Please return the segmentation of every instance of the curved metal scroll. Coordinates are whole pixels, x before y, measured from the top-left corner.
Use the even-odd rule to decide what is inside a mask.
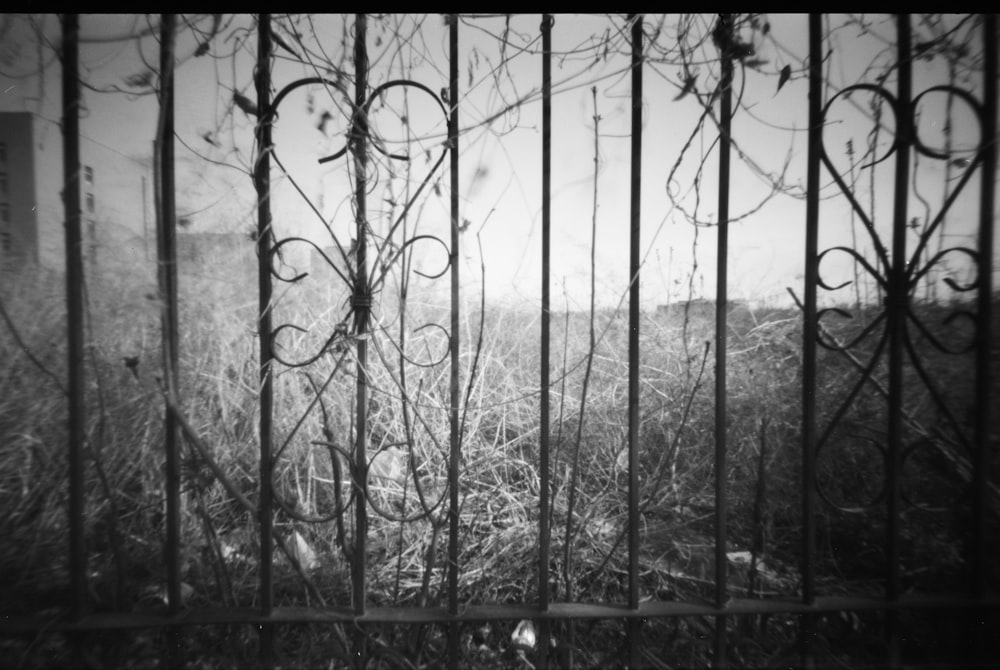
[[[861,223],[875,259],[869,259],[857,248],[835,246],[818,253],[816,286],[832,292],[852,284],[851,280],[836,282],[824,274],[825,260],[846,254],[860,276],[884,296],[880,304],[861,309],[862,325],[853,326],[856,315],[841,306],[816,311],[818,345],[853,362],[855,378],[843,386],[847,392],[830,402],[825,424],[819,426],[816,448],[818,493],[828,504],[845,511],[865,511],[886,503],[894,478],[908,479],[919,468],[914,456],[932,450],[968,478],[975,436],[962,415],[962,403],[969,404],[969,398],[957,398],[936,377],[927,356],[957,356],[971,352],[977,341],[975,329],[981,326],[971,304],[958,298],[981,287],[983,273],[989,273],[978,250],[956,245],[930,254],[929,249],[954,204],[982,164],[990,138],[985,137],[985,108],[973,94],[953,86],[933,86],[911,98],[906,87],[897,96],[877,84],[858,84],[839,91],[823,107],[820,127],[827,127],[832,106],[855,93],[871,94],[894,118],[893,135],[890,148],[859,168],[870,171],[896,158],[895,207],[891,238],[885,239],[875,223],[875,215],[862,205],[834,163],[822,138],[820,142],[820,160]],[[940,209],[918,230],[906,222],[906,202],[912,185],[907,178],[911,152],[934,161],[955,161],[958,152],[933,149],[921,138],[916,124],[921,99],[934,92],[955,96],[971,109],[978,125],[979,139],[973,158],[945,196]],[[962,282],[946,276],[940,281],[955,293],[949,304],[918,304],[915,300],[917,287],[933,279],[932,272],[944,270],[946,261],[960,261],[973,275]],[[852,484],[846,474],[853,467],[877,470],[878,485]],[[885,433],[865,432],[851,416],[857,412],[888,426]],[[940,506],[924,504],[899,481],[900,500],[922,509]],[[849,501],[843,494],[852,488],[869,492]],[[902,399],[915,397],[920,390],[920,397],[909,407]],[[866,456],[858,455],[866,448],[871,452]],[[908,249],[915,233],[917,243]],[[892,366],[900,372],[893,378]]]
[[[286,460],[286,467],[274,467],[274,501],[290,519],[306,523],[337,522],[337,537],[350,561],[343,525],[346,511],[356,502],[349,492],[363,490],[367,508],[389,522],[409,522],[429,518],[433,524],[442,523],[440,509],[449,492],[444,470],[447,454],[446,440],[441,441],[421,397],[421,385],[414,389],[406,371],[430,368],[446,363],[451,335],[445,326],[432,322],[409,326],[406,309],[407,274],[411,272],[433,280],[449,271],[449,244],[435,235],[416,232],[416,225],[406,223],[414,206],[428,190],[449,151],[448,142],[440,142],[440,152],[416,187],[410,191],[399,213],[378,230],[367,220],[361,243],[373,245],[363,255],[340,239],[279,158],[280,143],[275,141],[274,162],[321,222],[334,244],[333,258],[314,240],[294,235],[275,240],[268,261],[272,276],[288,286],[283,299],[293,300],[297,290],[307,291],[315,278],[309,271],[290,274],[277,261],[285,248],[300,244],[311,249],[314,259],[325,264],[349,297],[338,305],[326,305],[321,317],[309,324],[289,318],[272,329],[272,354],[279,367],[275,377],[290,373],[308,383],[309,404],[295,411],[294,421],[275,451],[274,461]],[[417,81],[398,79],[374,87],[361,104],[350,103],[350,116],[343,146],[331,154],[317,157],[317,164],[332,163],[369,149],[390,162],[410,163],[410,153],[389,151],[370,121],[373,104],[391,90],[401,88],[429,96],[447,124],[449,110],[431,89]],[[342,398],[350,398],[349,387],[362,377],[373,391],[372,406],[393,406],[403,415],[405,428],[400,435],[378,434],[373,426],[338,425],[337,412],[331,409],[331,393],[339,387]],[[340,82],[320,77],[307,77],[286,85],[276,96],[263,121],[274,126],[280,121],[280,106],[296,89],[319,85],[350,99]],[[414,248],[431,241],[445,250],[442,270],[424,273],[410,266]],[[402,274],[396,319],[373,319],[391,277]],[[359,468],[350,447],[355,431],[368,431],[373,446],[364,469]],[[374,351],[380,370],[376,380],[368,363],[359,366],[351,347],[363,338]],[[428,354],[410,351],[413,337],[437,350]],[[303,485],[298,472],[304,465],[315,474]],[[302,506],[301,489],[309,490],[310,505]],[[366,258],[366,268],[359,273],[358,256]]]

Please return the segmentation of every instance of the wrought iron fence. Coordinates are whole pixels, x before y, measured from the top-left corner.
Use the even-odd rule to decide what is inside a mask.
[[[77,17],[63,16],[63,76],[69,380],[69,489],[71,606],[53,617],[7,617],[0,622],[3,635],[72,633],[82,654],[90,633],[103,630],[166,629],[174,644],[180,631],[200,626],[253,625],[259,630],[259,661],[273,664],[279,627],[294,624],[337,628],[343,664],[406,666],[406,651],[373,637],[382,625],[444,631],[438,661],[452,667],[471,663],[461,628],[477,622],[518,621],[513,643],[540,668],[573,663],[573,626],[600,619],[622,624],[620,648],[604,660],[629,667],[665,667],[670,623],[684,621],[686,634],[709,638],[716,667],[746,661],[732,656],[736,626],[770,617],[787,627],[796,653],[790,662],[813,666],[823,639],[816,631],[829,620],[878,615],[887,665],[912,662],[907,616],[916,611],[960,615],[971,646],[962,662],[990,665],[996,651],[993,630],[1000,604],[991,553],[996,550],[995,441],[990,422],[997,99],[996,18],[983,17],[982,97],[950,85],[913,93],[910,17],[897,17],[897,89],[865,84],[849,85],[824,103],[822,16],[809,17],[809,129],[802,316],[800,474],[801,543],[797,582],[790,595],[768,596],[733,585],[733,542],[727,533],[731,491],[727,465],[728,242],[733,68],[740,59],[728,15],[720,16],[715,33],[722,67],[719,114],[718,273],[715,305],[714,504],[710,517],[715,540],[705,560],[708,591],[687,597],[653,595],[643,582],[640,436],[640,303],[644,24],[641,16],[631,16],[631,173],[625,530],[618,538],[627,554],[619,602],[583,602],[553,593],[552,516],[553,463],[551,286],[552,52],[553,17],[542,20],[542,269],[538,382],[537,543],[535,597],[524,602],[471,604],[461,597],[463,442],[467,437],[468,388],[478,363],[462,363],[460,341],[460,105],[458,20],[449,21],[449,87],[439,95],[419,81],[393,80],[372,88],[367,81],[366,16],[354,19],[354,91],[338,80],[318,77],[295,81],[271,97],[271,17],[259,17],[255,186],[258,195],[259,317],[259,497],[255,504],[229,483],[227,494],[258,516],[257,595],[255,607],[185,608],[182,590],[182,442],[187,442],[215,469],[210,451],[184,417],[177,394],[178,324],[173,155],[173,14],[161,21],[160,119],[157,140],[160,287],[163,294],[163,396],[166,408],[165,471],[166,607],[161,611],[94,613],[89,603],[85,536],[83,311],[78,142]],[[352,101],[346,145],[320,162],[343,161],[354,182],[355,247],[333,237],[333,259],[311,240],[274,236],[270,195],[273,166],[282,171],[280,138],[271,137],[285,97],[303,86],[322,86]],[[369,134],[370,106],[393,87],[428,97],[447,127],[447,142],[384,235],[373,236],[367,203],[374,156],[404,163],[410,157],[389,152]],[[965,586],[956,592],[913,592],[904,558],[907,514],[923,505],[905,488],[904,473],[926,454],[945,458],[961,481],[950,508],[963,510]],[[833,108],[853,93],[872,94],[894,120],[891,147],[872,164],[895,160],[891,235],[885,239],[837,166],[824,136]],[[392,268],[409,263],[419,244],[444,248],[451,300],[448,326],[425,326],[441,334],[446,353],[423,361],[410,357],[402,324],[392,352],[377,339],[373,316]],[[441,604],[397,605],[371,602],[368,536],[373,520],[401,524],[425,522],[430,533],[447,541]],[[979,142],[941,208],[914,237],[908,212],[913,154],[946,162],[954,157],[921,141],[917,111],[922,98],[938,91],[965,102],[977,124]],[[334,523],[348,565],[346,605],[288,606],[276,603],[275,549],[303,569],[296,536],[278,534],[274,520],[278,513],[302,523]],[[874,510],[884,523],[882,582],[866,590],[834,592],[819,587],[817,548],[821,509]],[[281,251],[294,244],[314,246],[349,294],[346,310],[302,359],[288,341],[309,328],[278,319],[275,282],[296,287],[308,277],[283,275]],[[326,511],[305,514],[275,485],[279,466],[306,420],[321,422],[323,437],[310,442],[328,452],[332,476]],[[862,327],[847,334],[836,325],[846,310],[820,308],[817,292],[835,287],[820,271],[823,259],[838,252],[853,257],[884,298]],[[944,258],[963,255],[974,269],[972,280],[948,286],[975,299],[958,303],[943,321],[967,325],[961,338],[939,332],[914,304],[915,289]],[[821,180],[830,178],[859,219],[878,260],[872,263],[851,247],[820,248]],[[409,433],[373,444],[371,369],[398,355],[394,384]],[[924,363],[923,347],[973,358],[974,389],[967,404],[973,423],[965,422]],[[447,158],[450,183],[451,239],[411,234],[406,215],[443,169]],[[927,251],[953,203],[979,177],[978,245]],[[276,426],[276,373],[294,369],[305,370],[315,398],[285,431]],[[883,463],[872,494],[863,500],[847,500],[837,466],[847,443],[876,455],[851,461],[856,469]],[[349,365],[356,371],[349,430],[333,430],[322,394]],[[406,370],[448,370],[448,397],[425,403]],[[876,432],[843,438],[852,409],[874,392]],[[930,430],[907,410],[905,399],[913,387],[924,389],[938,424]],[[435,460],[422,475],[411,449],[417,432],[433,443]],[[824,375],[833,359],[849,361],[850,382],[827,387]],[[407,473],[401,476],[375,457],[393,449]],[[404,289],[395,311],[407,318]],[[165,653],[173,663],[183,662],[169,644]],[[403,489],[385,495],[385,480]],[[435,437],[447,425],[447,441]]]

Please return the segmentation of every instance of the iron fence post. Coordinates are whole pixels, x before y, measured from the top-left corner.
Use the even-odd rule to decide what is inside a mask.
[[[897,601],[901,594],[901,548],[900,527],[901,497],[899,476],[902,463],[902,419],[904,395],[903,378],[903,362],[906,318],[909,307],[906,242],[910,165],[910,148],[913,142],[914,125],[910,105],[912,90],[912,69],[910,23],[908,14],[898,14],[897,19],[898,78],[896,104],[895,180],[891,252],[891,262],[888,272],[886,303],[888,338],[888,390],[887,442],[888,452],[887,477],[887,575],[886,596],[891,601]],[[898,614],[893,608],[886,614],[887,663],[896,668],[900,662]]]
[[[998,86],[997,14],[989,13],[984,16],[983,29],[984,52],[983,67],[983,113],[982,152],[978,242],[978,285],[975,354],[976,360],[974,426],[975,461],[973,474],[970,584],[972,597],[980,601],[988,596],[991,551],[997,548],[990,545],[991,536],[989,526],[991,487],[991,463],[995,462],[995,452],[990,443],[990,414],[996,410],[991,402],[993,386],[993,303],[994,299],[993,288],[995,222],[994,215],[996,198]],[[993,634],[979,617],[971,617],[977,625],[975,639],[976,662],[985,664],[996,659],[991,654],[988,641]]]
[[[355,191],[354,196],[357,243],[356,250],[357,269],[352,299],[355,317],[357,368],[355,458],[355,548],[353,570],[353,609],[356,616],[364,616],[366,608],[367,496],[368,372],[368,332],[371,302],[368,283],[367,260],[367,150],[368,120],[365,116],[368,59],[366,45],[366,15],[358,12],[355,16],[354,54],[355,74],[355,94],[351,130],[352,157],[355,165]],[[360,669],[368,663],[364,628],[357,626],[355,638],[355,665]]]
[[[178,398],[179,337],[174,156],[174,65],[176,15],[161,14],[160,38],[159,122],[155,141],[157,206],[157,251],[161,317],[161,339],[164,389],[167,397],[164,420],[165,479],[164,484],[166,518],[164,556],[168,615],[175,615],[180,611],[181,589],[180,560],[182,505],[181,493],[180,452],[177,418],[170,406]],[[178,664],[179,638],[176,628],[167,631],[167,664]]]
[[[809,15],[809,81],[808,104],[809,126],[806,201],[805,267],[803,292],[804,298],[802,348],[802,478],[801,486],[802,528],[800,573],[802,582],[802,602],[811,606],[815,599],[815,571],[816,549],[815,526],[816,498],[816,363],[818,328],[817,320],[818,244],[820,173],[820,157],[822,137],[823,80],[822,65],[822,15],[813,13]],[[804,667],[811,668],[814,663],[811,644],[815,621],[813,615],[802,616],[800,635],[802,662]]]
[[[449,19],[449,103],[450,111],[448,126],[450,161],[450,213],[451,217],[449,254],[451,311],[450,322],[450,450],[448,475],[449,485],[449,538],[448,561],[448,612],[453,616],[459,615],[458,590],[459,550],[459,492],[458,488],[461,438],[459,409],[460,399],[459,319],[460,280],[458,259],[460,218],[459,175],[459,148],[458,103],[459,99],[458,68],[459,54],[458,31],[458,14],[450,14]],[[458,624],[452,621],[448,628],[448,662],[450,667],[458,668],[459,634]]]
[[[639,566],[639,497],[640,399],[640,343],[639,334],[641,314],[640,297],[641,243],[641,196],[643,83],[642,74],[643,52],[643,15],[630,15],[631,27],[631,128],[630,151],[630,267],[628,371],[628,550],[629,572],[628,582],[629,609],[638,610],[640,597],[638,580]],[[640,628],[638,619],[630,619],[628,625],[629,667],[637,667],[639,662],[639,643]]]
[[[69,507],[69,565],[73,620],[82,619],[86,608],[87,594],[86,574],[87,556],[85,540],[84,453],[86,410],[85,399],[83,308],[83,264],[82,260],[79,135],[80,90],[78,77],[79,17],[75,14],[63,14],[62,19],[63,46],[62,57],[62,102],[65,240],[67,323],[68,417]]]
[[[727,385],[727,280],[731,126],[732,108],[733,54],[730,46],[734,30],[733,15],[721,13],[717,28],[724,36],[719,45],[721,58],[720,97],[719,183],[718,192],[718,224],[715,322],[715,421],[714,428],[715,450],[714,460],[715,476],[715,602],[717,608],[724,608],[728,597],[727,582],[727,502],[726,493],[727,471],[726,401]],[[714,659],[714,667],[727,667],[726,646],[726,616],[717,616],[716,621]]]
[[[972,592],[978,596],[984,595],[988,587],[989,550],[987,521],[989,509],[991,448],[990,443],[990,414],[996,409],[990,402],[992,391],[991,347],[995,345],[992,337],[993,317],[993,260],[995,229],[994,210],[996,197],[998,86],[997,15],[991,13],[984,16],[983,134],[978,241],[978,273],[976,363],[975,389],[977,402],[975,422],[976,465],[974,479],[974,522],[972,566]]]
[[[549,588],[550,534],[549,516],[550,456],[550,340],[551,280],[550,276],[551,238],[551,105],[552,88],[551,69],[553,16],[544,13],[541,25],[542,39],[542,193],[541,292],[540,379],[540,426],[539,443],[540,465],[539,536],[539,570],[538,575],[539,607],[542,612],[548,612],[550,596]],[[548,651],[551,629],[549,619],[541,619],[539,627],[539,657],[537,667],[543,670],[548,667]]]
[[[272,115],[270,110],[271,66],[271,14],[261,13],[258,17],[258,52],[254,76],[258,109],[258,120],[255,130],[258,153],[253,173],[257,201],[258,311],[259,360],[258,379],[260,386],[259,452],[260,492],[258,519],[260,530],[260,570],[259,579],[260,609],[262,617],[271,617],[273,609],[273,462],[272,450],[273,428],[273,363],[272,340],[273,335],[271,257],[273,233],[270,194],[270,159],[272,148]],[[262,659],[267,667],[274,663],[273,626],[265,624],[259,627],[259,642]]]

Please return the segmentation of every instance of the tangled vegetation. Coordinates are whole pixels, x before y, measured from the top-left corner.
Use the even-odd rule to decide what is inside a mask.
[[[162,395],[158,391],[158,311],[146,295],[124,285],[89,286],[87,532],[89,588],[94,611],[138,611],[163,605]],[[183,288],[182,411],[185,421],[183,564],[185,606],[253,606],[257,598],[257,382],[252,307],[239,304],[232,286],[198,280]],[[529,603],[536,597],[539,499],[537,314],[490,311],[468,317],[462,361],[477,361],[465,403],[460,484],[460,596],[466,603]],[[628,332],[621,314],[608,311],[596,314],[564,313],[554,319],[551,587],[556,599],[620,603],[625,597],[626,441],[624,340]],[[644,315],[642,330],[641,576],[644,598],[685,600],[711,597],[714,575],[713,380],[706,354],[711,348],[714,311],[692,301]],[[734,305],[729,314],[728,517],[730,591],[736,596],[796,597],[801,539],[801,316],[795,311]],[[63,314],[57,284],[5,283],[3,309],[18,331],[3,331],[2,472],[4,614],[57,612],[67,598],[66,487]],[[369,438],[371,504],[367,565],[371,605],[441,605],[447,556],[442,498],[447,482],[447,377],[434,367],[409,370],[416,399],[406,417],[388,356],[386,366],[373,367]],[[325,381],[322,408],[277,457],[274,482],[280,505],[274,523],[290,557],[279,554],[276,577],[277,605],[349,606],[353,521],[348,470],[334,447],[350,444],[354,374],[348,349],[328,363],[329,380],[290,369],[276,375],[276,435],[287,435]],[[855,402],[831,458],[820,458],[820,480],[830,500],[855,512],[821,506],[818,575],[825,594],[880,593],[885,568],[884,505],[863,506],[884,474],[877,451],[862,448],[881,423],[880,402]],[[911,496],[924,507],[905,516],[905,573],[916,591],[962,590],[969,514],[962,495],[966,472],[942,438],[915,450],[904,472]],[[736,617],[735,653],[751,664],[771,663],[794,648],[794,618]],[[650,624],[650,640],[664,639],[664,663],[696,666],[705,660],[712,622],[690,617]],[[253,657],[252,630],[202,631],[185,638],[188,657],[224,667]],[[606,663],[623,631],[618,624],[595,622],[552,634],[570,641],[578,663]],[[282,635],[289,665],[314,665],[323,654],[336,654],[339,635],[295,625]],[[466,630],[465,649],[483,664],[510,664],[512,622]],[[969,403],[970,358],[929,351],[927,360],[952,402]],[[429,663],[443,647],[442,634],[431,628],[418,637],[387,626],[376,638],[389,649]],[[104,663],[153,662],[153,636],[120,637],[97,646]],[[836,635],[865,633],[864,617],[852,614],[827,622],[829,658],[864,659],[863,644],[840,647]],[[853,363],[838,352],[822,356],[822,393],[832,398],[852,384]],[[913,435],[942,435],[922,396],[908,398]],[[65,650],[50,637],[17,651],[28,666],[57,661]],[[221,658],[210,651],[224,633],[228,641]],[[919,313],[932,322],[941,310],[927,305]],[[443,342],[427,341],[414,348],[432,351]],[[593,325],[598,336],[591,350],[587,333]]]

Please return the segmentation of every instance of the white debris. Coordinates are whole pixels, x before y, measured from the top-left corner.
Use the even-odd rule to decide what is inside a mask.
[[[293,531],[289,539],[289,548],[292,554],[297,560],[304,570],[314,570],[320,568],[320,562],[315,551],[304,537],[297,531]]]

